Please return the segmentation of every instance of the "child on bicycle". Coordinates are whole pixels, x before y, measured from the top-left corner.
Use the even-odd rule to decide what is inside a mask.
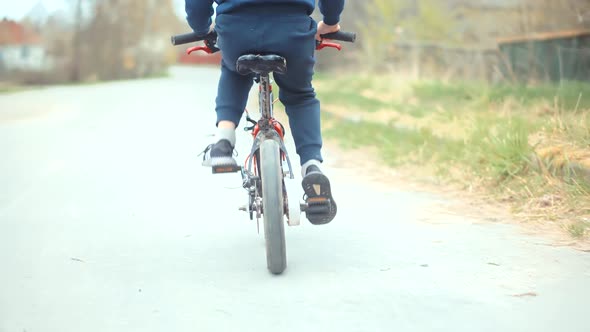
[[[204,166],[237,165],[233,152],[236,140],[235,131],[243,114],[253,82],[253,77],[238,74],[236,70],[236,60],[242,55],[248,53],[273,53],[286,57],[288,71],[284,74],[275,74],[274,79],[280,88],[279,99],[285,106],[297,153],[300,158],[303,179],[302,184],[307,200],[320,196],[328,198],[332,201],[330,211],[319,215],[306,215],[312,224],[324,224],[329,222],[335,217],[337,210],[331,191],[330,180],[319,168],[323,160],[321,152],[322,142],[320,123],[320,105],[312,85],[312,77],[314,72],[316,40],[320,40],[320,35],[340,31],[339,20],[344,7],[345,0],[319,0],[318,6],[324,19],[317,24],[310,16],[315,9],[315,0],[215,0],[217,4],[215,26],[218,37],[218,45],[222,53],[221,73],[216,101],[217,124],[216,143],[208,148],[208,153],[204,159]],[[206,35],[211,30],[214,0],[185,0],[188,25],[198,34]]]

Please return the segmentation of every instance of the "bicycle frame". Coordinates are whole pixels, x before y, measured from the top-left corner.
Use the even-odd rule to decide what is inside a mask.
[[[253,127],[248,127],[244,130],[252,130],[254,141],[250,156],[253,156],[255,152],[259,149],[260,145],[264,139],[275,139],[280,144],[283,159],[286,160],[289,170],[290,178],[294,179],[291,163],[284,142],[284,130],[282,124],[273,117],[273,99],[272,84],[270,79],[270,75],[260,75],[259,80],[259,105],[261,117],[257,123],[247,116],[248,121],[256,125]],[[248,170],[251,170],[252,166],[252,158],[249,158]]]
[[[284,130],[282,124],[274,118],[273,111],[273,97],[272,84],[270,74],[260,75],[257,79],[259,86],[259,108],[261,116],[258,121],[254,121],[247,114],[247,121],[255,125],[244,129],[251,132],[254,139],[250,153],[246,161],[247,163],[246,167],[241,169],[241,173],[243,182],[243,186],[249,193],[249,205],[250,219],[253,220],[255,211],[257,220],[262,216],[262,201],[260,196],[261,190],[260,186],[259,165],[260,156],[259,155],[260,147],[263,141],[269,139],[275,140],[279,145],[281,152],[281,168],[283,171],[283,179],[285,175],[282,163],[283,161],[287,162],[289,178],[294,179],[294,174],[288,153],[284,143]],[[285,212],[289,207],[285,206]],[[287,199],[284,204],[287,205]]]
[[[270,75],[261,75],[260,78],[260,94],[259,96],[260,112],[263,119],[273,119],[272,87],[270,77]]]

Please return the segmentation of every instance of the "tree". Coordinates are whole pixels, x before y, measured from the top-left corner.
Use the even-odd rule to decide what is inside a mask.
[[[81,64],[82,58],[81,47],[81,37],[82,15],[82,0],[77,0],[75,6],[74,30],[73,45],[72,65],[71,72],[70,81],[77,82],[81,80]]]
[[[523,33],[551,31],[578,28],[590,28],[590,1],[586,0],[522,0],[520,8],[521,12],[521,28]]]
[[[386,60],[392,44],[396,39],[396,28],[399,27],[399,19],[404,8],[404,0],[372,0],[366,2],[364,10],[364,17],[360,18],[358,24],[358,29],[362,37],[362,42],[364,53],[364,62],[371,71],[376,69]]]
[[[366,2],[365,11],[366,17],[359,22],[359,29],[362,35],[363,48],[369,69],[374,70],[381,66],[388,58],[394,43],[401,40],[422,42],[443,41],[449,41],[454,40],[453,34],[454,20],[448,8],[436,0],[371,0]]]
[[[172,0],[100,0],[90,1],[84,0],[81,9],[78,5],[81,0],[69,0],[77,18],[75,21],[82,24],[75,24],[76,37],[72,39],[73,49],[72,55],[73,65],[72,73],[78,73],[77,78],[72,74],[73,78],[85,79],[92,78],[103,80],[142,77],[162,70],[166,63],[167,50],[173,51],[172,47],[166,42],[174,31],[179,31],[179,21],[174,12]]]
[[[449,9],[440,0],[416,0],[417,11],[416,15],[408,19],[405,23],[406,28],[414,33],[415,38],[420,41],[444,41],[446,42],[455,41],[455,38],[453,34],[453,28],[455,24],[455,21]]]

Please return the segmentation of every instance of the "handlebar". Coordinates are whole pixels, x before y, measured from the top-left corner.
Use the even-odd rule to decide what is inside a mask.
[[[354,43],[356,40],[356,33],[350,32],[341,31],[337,31],[337,32],[326,34],[321,35],[321,38],[326,39],[340,41],[346,42],[350,42]]]
[[[200,35],[194,32],[178,35],[172,36],[171,38],[171,42],[173,46],[180,45],[205,40],[214,40],[218,37],[215,31],[213,31],[205,35]]]
[[[173,46],[179,45],[206,40],[211,41],[215,41],[217,37],[217,32],[213,31],[205,35],[200,35],[193,32],[179,35],[171,36],[171,42]],[[321,35],[322,38],[327,39],[346,42],[356,42],[356,33],[340,31],[328,34]]]

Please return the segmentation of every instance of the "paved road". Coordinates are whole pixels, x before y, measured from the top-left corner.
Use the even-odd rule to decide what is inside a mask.
[[[213,176],[200,166],[196,154],[211,140],[214,96],[218,76],[216,70],[176,68],[171,78],[39,90],[0,96],[0,332],[190,331],[589,331],[586,313],[590,304],[590,255],[570,249],[539,245],[544,239],[524,235],[509,224],[480,224],[466,217],[431,214],[428,207],[446,202],[435,195],[374,186],[359,178],[357,170],[342,167],[326,169],[333,178],[340,216],[329,226],[315,227],[307,223],[287,230],[289,268],[283,276],[271,276],[266,270],[263,238],[237,207],[247,199],[237,176]],[[241,136],[240,158],[246,155],[247,137]],[[328,150],[328,160],[339,157]]]

